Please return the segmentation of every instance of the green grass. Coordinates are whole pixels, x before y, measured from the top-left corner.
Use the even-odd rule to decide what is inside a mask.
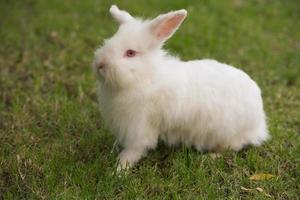
[[[208,154],[203,154],[184,147],[174,148],[161,144],[125,176],[114,176],[117,152],[110,153],[115,139],[103,127],[96,100],[95,83],[90,66],[93,56],[93,51],[100,45],[104,38],[111,36],[116,30],[117,26],[108,14],[109,1],[91,0],[81,1],[65,0],[40,1],[28,0],[19,1],[1,0],[0,5],[0,154],[0,199],[203,199],[300,199],[300,193],[300,11],[300,1],[268,0],[222,0],[166,1],[156,0],[114,1],[122,8],[130,10],[132,14],[147,17],[151,17],[170,10],[185,8],[189,11],[188,17],[181,28],[165,47],[185,59],[212,58],[239,67],[248,73],[261,86],[272,139],[261,147],[248,149],[238,153],[226,152],[219,158],[214,159]],[[269,173],[275,175],[273,179],[258,181],[249,180],[250,176],[256,173]],[[240,187],[251,188],[261,187],[265,193],[254,190],[246,191]]]

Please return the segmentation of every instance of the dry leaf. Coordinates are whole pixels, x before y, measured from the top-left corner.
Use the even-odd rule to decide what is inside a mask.
[[[264,191],[262,188],[258,187],[256,189],[257,191],[262,193],[266,196],[269,197],[273,197],[271,195],[265,192]]]
[[[252,192],[256,190],[258,192],[259,192],[268,197],[273,197],[271,195],[265,192],[262,188],[258,187],[254,189],[248,188],[241,186],[241,189],[248,192]]]
[[[249,179],[252,180],[265,180],[275,177],[274,175],[270,174],[256,174],[252,175]]]
[[[241,189],[245,191],[253,191],[255,189],[246,188],[242,186],[241,185]]]

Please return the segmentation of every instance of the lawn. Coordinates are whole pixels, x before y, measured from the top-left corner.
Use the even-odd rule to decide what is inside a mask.
[[[154,0],[114,1],[118,6],[142,17],[152,17],[167,11],[183,8],[188,10],[188,17],[179,30],[166,46],[169,51],[180,56],[185,60],[191,59],[212,58],[239,67],[248,73],[261,86],[272,139],[260,147],[247,149],[237,153],[228,151],[216,159],[208,153],[202,153],[183,147],[167,147],[161,142],[156,150],[152,151],[125,175],[119,176],[115,175],[117,151],[112,151],[114,138],[103,125],[97,103],[95,81],[91,68],[94,50],[100,45],[104,38],[110,37],[116,30],[117,26],[108,13],[111,1],[91,0],[82,1],[66,0],[21,0],[0,0],[0,7],[0,185],[0,199],[300,199],[300,2],[295,0],[219,0],[168,1]],[[251,180],[250,176],[261,173],[274,175],[271,179],[259,180]]]

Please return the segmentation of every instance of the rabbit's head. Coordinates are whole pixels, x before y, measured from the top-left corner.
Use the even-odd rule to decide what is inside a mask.
[[[166,40],[171,37],[180,25],[186,16],[187,12],[184,10],[173,11],[159,16],[152,20],[143,21],[135,18],[125,11],[119,10],[117,6],[113,5],[110,9],[111,16],[119,23],[119,29],[112,38],[105,40],[104,45],[97,50],[96,51],[93,66],[98,78],[102,83],[107,85],[112,88],[119,89],[125,89],[141,85],[144,83],[151,83],[163,58],[164,52],[161,48]]]

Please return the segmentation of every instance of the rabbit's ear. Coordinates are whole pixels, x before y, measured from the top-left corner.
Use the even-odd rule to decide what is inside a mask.
[[[109,10],[112,16],[120,25],[131,21],[135,19],[127,12],[119,9],[116,5],[112,5]]]
[[[150,22],[150,29],[151,33],[155,38],[158,42],[163,42],[170,38],[175,32],[179,27],[185,18],[188,12],[184,9],[181,10],[173,11],[166,14],[159,15],[159,16],[154,19]]]

